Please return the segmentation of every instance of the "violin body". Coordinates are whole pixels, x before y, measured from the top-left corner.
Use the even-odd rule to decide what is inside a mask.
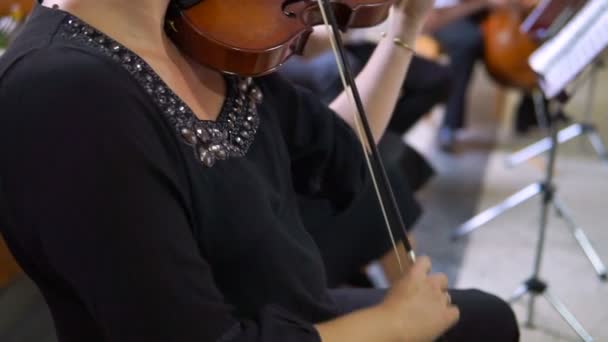
[[[534,89],[537,84],[537,77],[529,65],[528,60],[530,56],[539,46],[539,42],[535,41],[527,34],[521,31],[520,26],[528,13],[520,9],[507,7],[502,9],[498,9],[489,14],[481,26],[484,39],[484,60],[486,68],[491,77],[501,85],[528,90]]]
[[[292,55],[301,53],[313,27],[323,23],[321,13],[316,1],[310,0],[299,1],[269,0],[244,1],[240,0],[204,0],[189,8],[172,11],[168,16],[168,34],[176,44],[191,58],[200,63],[225,73],[247,76],[257,76],[273,71],[286,61]],[[342,0],[331,3],[341,29],[372,26],[380,23],[385,20],[394,1],[366,0]]]

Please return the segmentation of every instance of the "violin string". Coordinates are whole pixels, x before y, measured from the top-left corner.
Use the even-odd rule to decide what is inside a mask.
[[[404,270],[403,263],[399,254],[396,240],[390,226],[387,211],[385,207],[384,201],[380,193],[379,185],[376,178],[376,175],[367,150],[369,148],[368,144],[373,142],[366,142],[363,131],[361,120],[362,113],[359,112],[354,100],[353,89],[348,83],[345,74],[344,68],[342,63],[347,63],[342,59],[338,49],[338,44],[335,35],[340,34],[336,30],[336,28],[332,29],[324,3],[324,0],[317,0],[324,23],[327,30],[330,42],[336,61],[342,83],[351,106],[353,106],[359,115],[354,115],[354,121],[358,137],[361,143],[367,166],[371,175],[372,182],[378,199],[381,210],[396,257],[400,271],[403,275]],[[415,260],[415,255],[411,250],[409,255],[413,262]]]

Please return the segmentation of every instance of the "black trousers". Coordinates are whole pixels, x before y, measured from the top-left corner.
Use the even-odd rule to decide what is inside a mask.
[[[437,31],[435,36],[441,44],[443,49],[449,56],[451,61],[450,66],[452,74],[452,80],[449,98],[446,103],[446,109],[443,126],[454,129],[458,129],[465,126],[465,116],[467,101],[467,95],[472,74],[475,64],[482,54],[483,50],[483,40],[478,21],[478,17],[468,17],[454,22]]]
[[[388,128],[391,131],[401,134],[406,132],[425,114],[435,105],[446,100],[451,90],[451,68],[414,55],[407,76],[402,87],[402,93],[397,104]],[[291,59],[280,69],[280,73],[294,82],[309,89],[320,96],[321,100],[327,103],[331,102],[343,89],[333,53],[329,52],[320,55],[310,61],[297,57]],[[347,45],[347,59],[354,74],[358,74],[363,68],[375,49],[375,44],[369,43],[361,43]]]
[[[403,133],[410,129],[421,117],[430,111],[432,107],[447,100],[451,90],[452,75],[451,70],[448,66],[444,66],[435,62],[415,55],[412,59],[407,76],[402,87],[402,93],[396,106],[395,110],[388,128],[397,133]],[[367,62],[371,56],[375,48],[375,44],[365,43],[348,46],[348,50],[360,61]]]
[[[461,316],[459,322],[445,334],[442,341],[451,342],[514,342],[519,341],[520,335],[516,317],[508,304],[496,296],[476,290],[450,290],[450,295],[454,304],[459,307]],[[331,292],[332,296],[344,314],[380,303],[387,290],[371,289],[338,289]]]
[[[361,273],[361,268],[384,255],[392,247],[383,216],[372,184],[370,181],[348,208],[341,212],[335,212],[330,202],[322,199],[299,196],[298,203],[303,222],[319,248],[324,261],[329,288],[346,284],[364,285],[366,280]],[[423,212],[414,195],[415,187],[420,186],[421,178],[427,179],[432,172],[422,157],[402,143],[400,137],[389,132],[382,140],[379,147],[396,200],[407,229],[411,228]],[[407,165],[420,165],[415,170],[411,170],[409,176],[405,171]],[[394,230],[395,239],[401,240],[404,234],[401,230]]]

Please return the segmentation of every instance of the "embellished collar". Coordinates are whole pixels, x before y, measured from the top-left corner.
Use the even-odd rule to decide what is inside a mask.
[[[161,111],[164,117],[173,128],[182,141],[192,147],[196,157],[205,167],[211,167],[219,161],[245,156],[253,141],[259,125],[258,105],[262,103],[263,97],[262,93],[251,78],[240,78],[232,76],[225,76],[227,86],[226,97],[220,113],[215,121],[198,119],[186,103],[175,94],[160,77],[141,57],[103,33],[99,31],[72,15],[68,15],[64,21],[59,32],[64,38],[82,43],[102,53],[118,63],[133,76]]]

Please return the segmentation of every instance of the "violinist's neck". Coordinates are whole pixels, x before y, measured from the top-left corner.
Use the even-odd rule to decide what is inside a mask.
[[[166,39],[164,32],[164,18],[170,0],[106,0],[102,1],[96,0],[44,0],[43,5],[49,7],[56,5],[61,9],[75,15],[89,24],[129,47],[137,49],[151,49],[155,47],[162,46]]]

